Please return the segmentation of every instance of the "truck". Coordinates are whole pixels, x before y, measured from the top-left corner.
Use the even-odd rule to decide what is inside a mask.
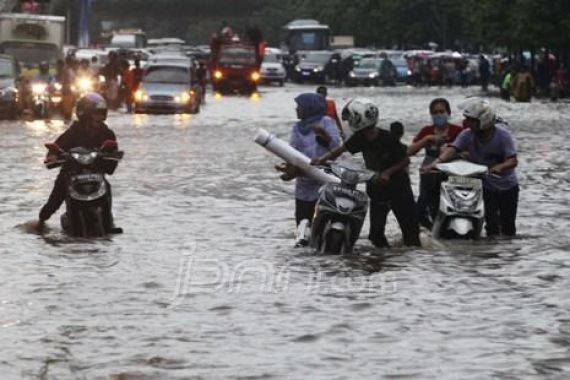
[[[115,48],[130,49],[145,48],[147,45],[147,40],[146,33],[141,29],[120,29],[115,31],[114,31],[110,41],[110,47]]]
[[[261,79],[260,70],[265,52],[265,43],[259,31],[253,31],[248,34],[244,40],[240,40],[236,35],[230,38],[225,38],[221,36],[214,36],[211,41],[210,76],[214,91],[220,93],[236,91],[243,93],[253,93],[257,91],[257,87]]]
[[[31,71],[37,68],[40,62],[45,61],[49,63],[52,68],[55,66],[56,61],[62,57],[65,38],[65,25],[66,21],[65,17],[59,16],[30,14],[8,13],[0,13],[0,53],[11,55],[23,66],[23,75],[28,76]]]

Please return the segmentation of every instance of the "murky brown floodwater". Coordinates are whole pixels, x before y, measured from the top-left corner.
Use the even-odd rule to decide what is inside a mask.
[[[260,99],[233,97],[211,100],[199,116],[173,116],[111,115],[109,122],[116,132],[127,155],[112,179],[116,219],[126,233],[109,239],[90,241],[69,239],[62,234],[57,216],[50,220],[50,231],[41,237],[29,232],[29,225],[47,197],[56,173],[43,169],[44,142],[51,141],[65,128],[60,122],[1,122],[0,243],[0,378],[5,379],[197,379],[228,378],[261,379],[470,379],[568,378],[570,371],[570,247],[569,104],[509,104],[495,99],[499,114],[508,120],[520,150],[521,203],[518,222],[520,237],[509,242],[435,242],[424,236],[424,250],[412,251],[399,247],[377,256],[363,237],[354,258],[320,257],[293,248],[293,184],[281,183],[271,167],[277,160],[251,141],[259,126],[286,137],[295,118],[293,96],[312,87],[263,88]],[[428,102],[443,93],[454,105],[473,90],[362,89],[330,90],[339,104],[357,93],[376,99],[381,109],[384,124],[399,118],[406,126],[406,142],[428,119]],[[397,243],[399,230],[391,217],[389,229],[391,240]],[[420,158],[416,158],[412,170],[415,184]]]

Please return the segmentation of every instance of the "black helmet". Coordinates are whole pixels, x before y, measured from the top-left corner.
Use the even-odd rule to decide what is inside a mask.
[[[96,92],[91,92],[86,94],[79,99],[77,103],[76,110],[76,115],[80,121],[85,120],[91,119],[92,115],[96,113],[100,113],[104,115],[104,119],[106,119],[108,110],[106,102],[104,98]]]
[[[40,72],[48,72],[49,70],[49,63],[46,61],[41,61],[38,66]]]

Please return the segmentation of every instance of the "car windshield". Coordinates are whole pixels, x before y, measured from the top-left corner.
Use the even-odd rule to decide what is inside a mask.
[[[264,62],[269,63],[281,63],[281,55],[275,54],[267,54],[264,58]]]
[[[303,61],[311,63],[325,64],[330,60],[331,56],[330,54],[322,53],[308,53],[310,54],[306,54],[303,60]]]
[[[151,83],[160,83],[183,84],[190,82],[190,75],[188,70],[184,68],[180,67],[153,67],[149,68],[145,75],[144,82]]]
[[[222,49],[220,56],[220,64],[232,64],[255,65],[256,63],[256,58],[254,49],[238,48],[231,48],[227,49]]]
[[[8,43],[3,44],[3,52],[16,58],[20,62],[26,65],[36,65],[42,61],[46,61],[51,64],[55,64],[58,58],[58,51],[57,46],[47,44],[25,43]]]
[[[380,64],[381,63],[377,60],[373,59],[363,59],[360,63],[358,67],[364,69],[375,69],[379,68]]]
[[[14,76],[13,70],[13,66],[11,62],[7,60],[0,60],[0,78],[9,78]]]

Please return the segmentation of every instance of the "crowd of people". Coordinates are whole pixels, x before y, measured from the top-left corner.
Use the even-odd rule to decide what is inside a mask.
[[[433,172],[437,164],[460,158],[488,167],[489,174],[483,178],[483,196],[485,207],[485,222],[487,237],[505,236],[512,237],[517,233],[515,223],[518,204],[519,187],[515,169],[517,165],[517,152],[515,143],[504,122],[498,118],[489,102],[481,98],[470,98],[460,105],[464,118],[462,126],[450,124],[451,105],[445,98],[436,98],[429,105],[430,124],[420,130],[408,147],[400,141],[405,131],[402,122],[391,123],[390,131],[377,127],[380,110],[370,99],[358,98],[350,100],[342,109],[342,119],[348,122],[352,135],[347,139],[342,138],[330,106],[335,104],[325,95],[321,86],[317,94],[305,93],[295,98],[298,121],[293,127],[290,138],[290,145],[310,158],[315,165],[321,165],[336,159],[346,152],[353,154],[362,153],[366,168],[375,172],[375,177],[367,183],[367,192],[370,198],[370,229],[369,240],[377,247],[388,247],[388,241],[385,235],[386,217],[391,210],[394,214],[402,231],[404,244],[411,246],[420,246],[420,224],[430,230],[439,206],[439,192],[442,178]],[[290,164],[276,166],[277,171],[283,172],[282,179],[288,181],[296,178],[295,203],[295,218],[298,225],[304,219],[312,220],[319,194],[319,183],[303,175],[302,170]],[[420,174],[420,192],[417,201],[413,194],[409,174],[410,157],[422,150],[426,151]]]

